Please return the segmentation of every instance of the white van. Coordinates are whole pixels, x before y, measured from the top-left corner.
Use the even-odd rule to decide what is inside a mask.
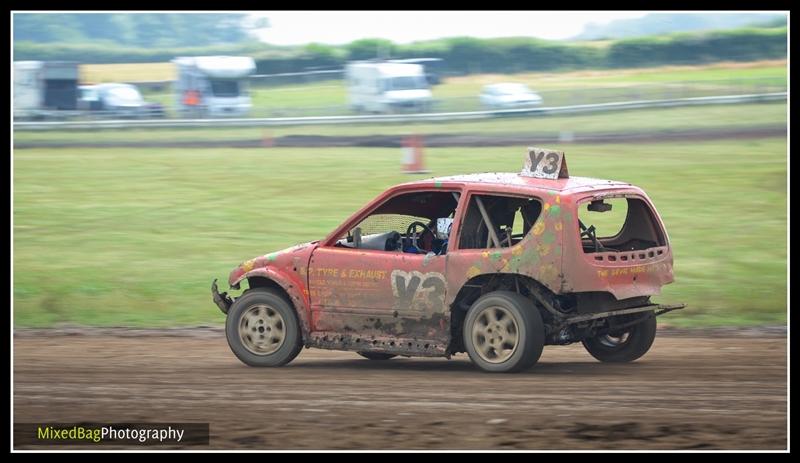
[[[431,108],[432,96],[429,85],[425,77],[424,66],[417,64],[399,63],[383,61],[379,62],[363,61],[365,62],[352,62],[347,65],[345,74],[350,108],[357,112],[368,112],[387,113],[407,109],[421,111],[427,111]]]
[[[251,57],[207,56],[203,57],[179,57],[172,61],[177,67],[177,78],[175,87],[178,111],[186,116],[244,116],[249,112],[252,106],[247,80],[249,76],[255,72],[255,62]]]
[[[54,117],[61,117],[78,109],[78,100],[79,96],[78,85],[79,75],[77,63],[73,62],[52,61],[48,62],[40,61],[15,61],[13,75],[14,87],[14,117],[20,119],[30,119]]]

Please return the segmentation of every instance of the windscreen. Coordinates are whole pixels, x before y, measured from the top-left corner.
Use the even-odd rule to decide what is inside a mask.
[[[86,89],[81,89],[80,92],[80,98],[85,101],[97,101],[98,99],[98,95],[97,90],[88,88]]]
[[[45,81],[44,106],[49,109],[68,110],[76,110],[79,95],[77,81],[73,80],[55,79]]]
[[[240,93],[240,88],[239,81],[235,80],[214,79],[210,80],[211,90],[213,95],[219,97],[237,97]]]
[[[422,76],[403,76],[401,77],[394,77],[387,80],[387,90],[402,90],[423,89],[427,88],[427,83]]]
[[[120,86],[118,87],[114,87],[108,90],[109,97],[114,100],[118,102],[131,103],[138,103],[142,102],[142,97],[136,88],[132,87],[124,86]]]
[[[500,94],[505,95],[527,94],[532,92],[526,86],[519,84],[520,85],[513,84],[511,85],[503,86],[498,89]]]

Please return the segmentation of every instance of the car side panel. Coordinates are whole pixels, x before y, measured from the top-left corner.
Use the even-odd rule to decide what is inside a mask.
[[[572,220],[573,212],[563,206],[561,195],[552,191],[540,193],[529,193],[528,196],[539,198],[542,202],[542,212],[527,235],[517,244],[509,248],[479,249],[458,249],[448,252],[447,272],[448,294],[447,304],[451,305],[461,288],[470,280],[481,275],[501,273],[527,275],[555,292],[560,294],[564,280],[561,270],[563,249],[563,220]],[[470,194],[481,194],[504,195],[500,191],[474,191]],[[461,221],[457,224],[460,241]],[[514,192],[516,196],[521,192]]]
[[[309,288],[313,331],[359,335],[364,341],[384,337],[400,337],[414,340],[445,342],[449,336],[449,320],[445,305],[446,284],[444,274],[446,256],[440,256],[383,251],[329,247],[319,247],[313,253],[309,267]]]

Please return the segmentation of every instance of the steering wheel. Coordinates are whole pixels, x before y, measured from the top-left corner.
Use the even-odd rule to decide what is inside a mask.
[[[431,235],[431,238],[435,236],[430,228],[424,223],[419,221],[415,221],[410,224],[407,228],[406,233],[406,237],[410,237],[412,245],[417,249],[421,249],[417,243],[418,237],[416,229],[418,225],[423,228],[423,232],[418,235],[420,236],[424,235],[426,232]],[[428,249],[424,251],[429,251]]]

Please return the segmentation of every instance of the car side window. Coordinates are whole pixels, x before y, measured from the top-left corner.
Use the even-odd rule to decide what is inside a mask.
[[[465,214],[461,228],[460,249],[478,249],[511,247],[523,239],[529,232],[539,217],[542,209],[542,202],[536,197],[519,197],[488,195],[472,195]]]
[[[337,247],[423,254],[431,252],[438,254],[445,254],[449,240],[449,228],[445,227],[443,231],[440,225],[448,220],[452,222],[458,202],[458,193],[437,191],[424,191],[402,194],[394,197],[379,206],[335,242]]]
[[[366,218],[357,225],[361,230],[362,234],[367,235],[383,233],[394,231],[405,231],[412,222],[421,222],[426,224],[431,221],[424,217],[402,214],[373,214]]]

